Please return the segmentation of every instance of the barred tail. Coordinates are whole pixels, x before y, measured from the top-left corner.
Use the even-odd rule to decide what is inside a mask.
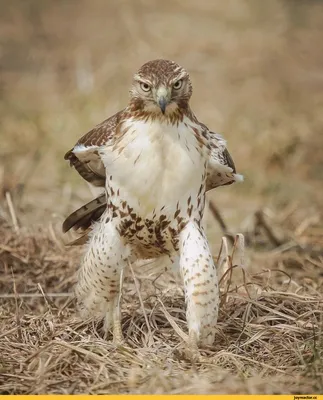
[[[105,193],[98,197],[81,207],[68,216],[63,223],[62,228],[64,233],[68,232],[70,229],[79,230],[83,233],[90,230],[92,223],[98,220],[106,209],[106,197]],[[84,244],[82,243],[78,243],[79,238],[75,242],[75,244]]]

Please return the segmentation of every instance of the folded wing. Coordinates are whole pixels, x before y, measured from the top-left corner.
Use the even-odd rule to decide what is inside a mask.
[[[81,176],[87,181],[93,185],[99,187],[105,187],[105,175],[106,175],[104,166],[99,154],[100,147],[113,142],[118,126],[124,115],[124,110],[123,110],[99,124],[81,138],[72,149],[65,154],[65,160],[70,160],[70,165],[74,167]]]
[[[243,179],[242,175],[237,174],[235,165],[231,156],[229,152],[226,147],[226,142],[221,135],[217,134],[213,132],[209,132],[210,141],[211,149],[210,157],[208,165],[207,174],[206,191],[209,191],[215,188],[220,186],[229,185],[235,182],[242,181]]]

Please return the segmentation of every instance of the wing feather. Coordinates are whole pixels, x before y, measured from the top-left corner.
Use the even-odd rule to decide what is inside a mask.
[[[229,152],[226,147],[226,142],[221,135],[210,131],[209,133],[211,150],[210,157],[208,165],[207,175],[206,192],[220,186],[229,185],[235,182],[243,180],[242,175],[237,174],[235,165],[233,160]]]
[[[113,142],[119,124],[123,119],[125,115],[125,110],[122,110],[99,124],[80,138],[74,147],[65,154],[65,160],[69,160],[71,166],[73,166],[80,175],[87,181],[95,186],[104,187],[105,185],[105,168],[99,154],[100,147]]]

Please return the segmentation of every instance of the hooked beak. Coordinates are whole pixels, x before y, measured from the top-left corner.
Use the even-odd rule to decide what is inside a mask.
[[[158,104],[163,114],[165,114],[166,108],[170,101],[170,94],[167,89],[163,86],[162,86],[158,88],[156,95],[157,104]]]
[[[163,114],[165,114],[166,107],[168,102],[167,101],[165,97],[163,96],[159,98],[158,103],[159,106]]]

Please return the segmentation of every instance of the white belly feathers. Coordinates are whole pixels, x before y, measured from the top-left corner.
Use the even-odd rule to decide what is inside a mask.
[[[147,214],[153,210],[163,206],[173,208],[177,203],[182,198],[198,192],[201,185],[205,158],[197,145],[197,141],[193,132],[184,122],[176,125],[151,121],[129,121],[123,128],[129,129],[117,145],[124,150],[119,152],[118,148],[112,151],[110,146],[101,149],[100,153],[106,168],[107,177],[112,176],[112,180],[122,192],[121,197],[125,197],[132,202],[136,202],[143,213]]]

